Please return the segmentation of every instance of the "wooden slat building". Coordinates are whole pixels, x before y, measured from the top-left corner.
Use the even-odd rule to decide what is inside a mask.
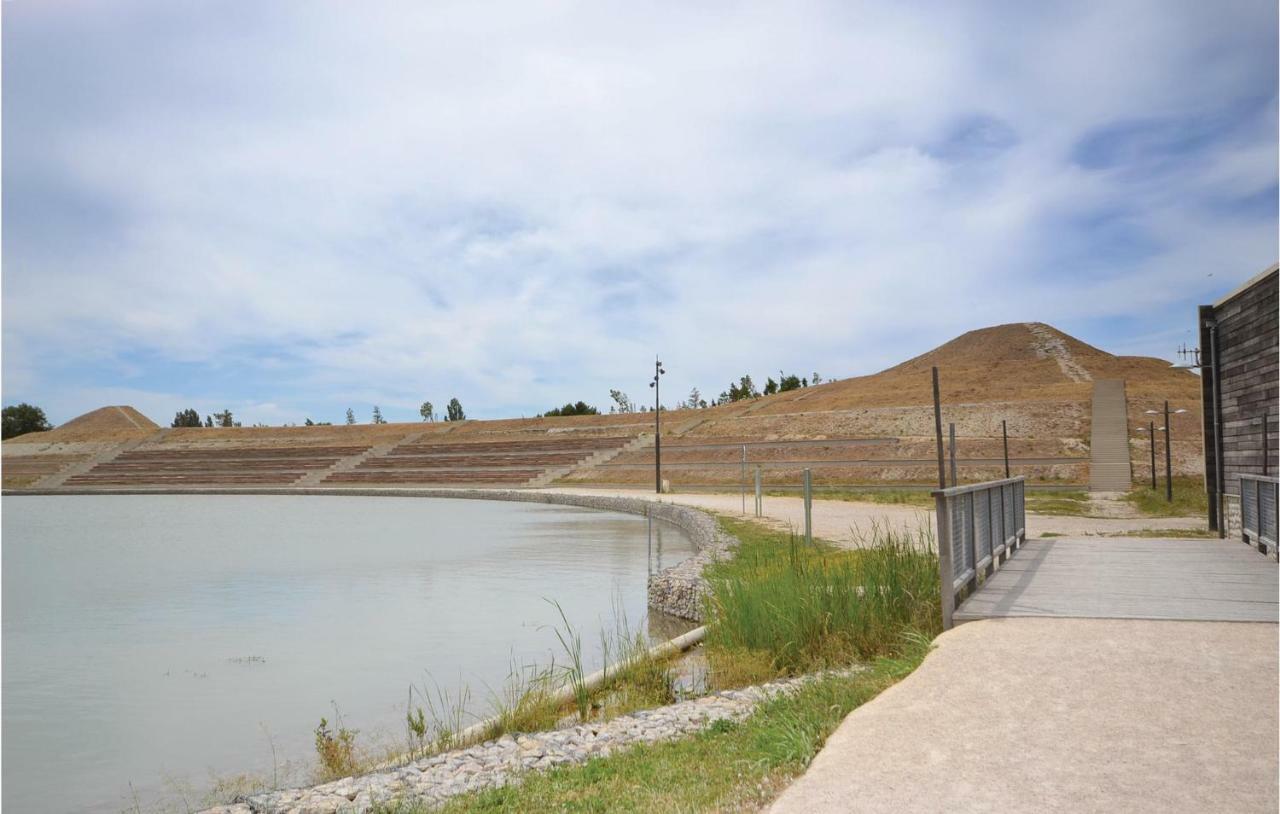
[[[1277,475],[1277,453],[1280,448],[1280,417],[1276,406],[1280,395],[1280,265],[1273,265],[1213,305],[1200,305],[1199,314],[1205,454],[1205,485],[1210,496],[1209,525],[1218,530],[1220,517],[1225,517],[1228,530],[1238,522],[1240,474]]]

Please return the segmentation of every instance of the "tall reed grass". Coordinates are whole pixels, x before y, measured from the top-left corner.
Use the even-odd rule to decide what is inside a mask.
[[[776,674],[793,674],[895,654],[908,630],[930,637],[940,629],[938,569],[932,531],[926,524],[913,532],[876,524],[863,538],[859,549],[838,549],[822,543],[807,544],[796,535],[771,532],[726,518],[722,521],[741,541],[735,558],[711,566],[707,573],[710,589],[706,602],[706,617],[709,621],[707,647],[713,666],[752,665],[746,673],[760,673],[766,664]]]

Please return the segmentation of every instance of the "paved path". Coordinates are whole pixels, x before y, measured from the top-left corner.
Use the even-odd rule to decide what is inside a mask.
[[[858,544],[858,530],[865,533],[875,523],[886,523],[895,528],[915,529],[932,521],[933,508],[832,500],[813,500],[814,535],[846,546]],[[1163,518],[1092,518],[1068,516],[1049,516],[1030,513],[1028,517],[1028,535],[1033,538],[1045,533],[1059,535],[1116,534],[1148,529],[1196,529],[1205,527],[1205,519],[1197,517]],[[661,495],[662,500],[696,507],[735,516],[743,516],[741,495],[718,493],[676,493]],[[775,527],[803,530],[803,500],[798,497],[765,497],[763,499],[765,520]],[[580,494],[619,496],[642,499],[653,499],[658,497],[652,490],[606,489],[555,487],[545,491]],[[753,496],[748,494],[746,502],[748,516],[752,512]]]
[[[954,616],[956,622],[995,617],[1049,616],[1076,618],[1117,618],[1221,621],[1277,622],[1280,611],[1280,571],[1271,559],[1237,540],[1124,538],[1063,538],[1028,541],[1001,569],[958,608]]]
[[[1278,804],[1277,625],[1265,624],[1120,620],[1006,619],[966,623],[938,637],[937,648],[910,677],[845,718],[805,775],[783,793],[771,810],[776,814],[815,814],[822,812],[1256,812],[1275,813]]]

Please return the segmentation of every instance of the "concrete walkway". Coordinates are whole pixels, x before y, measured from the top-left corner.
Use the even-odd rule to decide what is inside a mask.
[[[1278,803],[1277,672],[1280,667],[1275,624],[1027,618],[967,622],[937,638],[937,648],[911,676],[845,718],[805,775],[785,791],[770,810],[776,814],[846,812],[1276,812]]]

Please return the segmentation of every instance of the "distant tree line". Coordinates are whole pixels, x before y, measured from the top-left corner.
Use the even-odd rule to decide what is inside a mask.
[[[198,411],[192,408],[177,411],[171,425],[175,428],[184,427],[242,427],[241,422],[235,419],[232,411],[228,409],[208,415],[202,420]],[[466,417],[460,401],[455,397],[449,400],[443,421],[464,421]],[[436,421],[437,417],[432,403],[428,401],[422,404],[419,411],[423,421]],[[371,423],[377,425],[388,423],[381,410],[379,405],[373,405],[371,416]],[[347,408],[345,415],[345,425],[354,425],[358,423],[353,408]],[[324,421],[316,421],[307,416],[302,426],[332,426],[332,422]],[[5,408],[6,433],[11,422],[8,417],[11,410],[30,409],[30,405],[21,405],[13,408]],[[26,415],[23,411],[21,421],[27,421]],[[262,423],[253,426],[267,426]],[[283,426],[297,426],[292,423]],[[44,429],[49,429],[46,422]],[[34,430],[21,430],[25,432]]]
[[[550,409],[537,417],[571,416],[586,415],[598,415],[600,411],[596,407],[588,405],[584,402],[580,400],[575,403],[567,403],[562,407]]]
[[[709,403],[703,396],[697,387],[692,388],[687,398],[676,405],[676,409],[706,408],[775,394],[831,382],[836,379],[824,380],[816,371],[809,377],[803,377],[797,374],[789,374],[779,371],[778,379],[769,376],[763,389],[757,388],[750,374],[745,374]],[[614,403],[609,409],[610,413],[650,412],[653,408],[635,405],[626,393],[613,389],[609,394]],[[660,409],[667,410],[666,406],[661,404]]]
[[[6,439],[32,432],[44,432],[52,429],[52,425],[48,421],[42,408],[25,403],[5,407],[0,411],[1,437]]]

